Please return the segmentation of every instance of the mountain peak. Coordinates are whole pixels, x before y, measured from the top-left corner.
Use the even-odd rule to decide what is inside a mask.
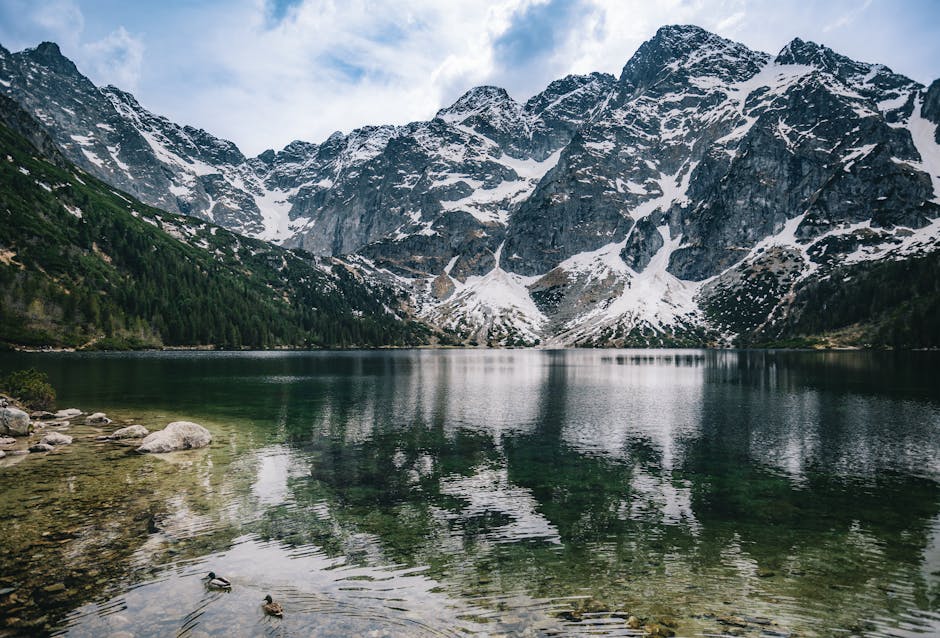
[[[758,72],[761,66],[769,60],[770,56],[750,49],[743,44],[731,41],[695,25],[668,25],[660,28],[652,38],[641,45],[624,67],[619,82],[637,88],[651,85],[680,69],[695,75],[714,75],[733,81],[741,81]]]
[[[72,61],[63,55],[59,47],[55,42],[46,41],[41,43],[34,49],[28,49],[23,52],[24,55],[39,65],[43,66],[60,73],[78,73],[77,68]]]
[[[452,105],[437,112],[436,117],[451,123],[460,123],[472,116],[495,110],[519,110],[520,106],[511,98],[506,90],[500,87],[488,85],[483,85],[471,89],[466,92]]]
[[[831,66],[833,62],[848,61],[850,60],[836,53],[827,47],[811,41],[805,41],[799,38],[794,38],[781,50],[776,59],[778,64],[802,64],[820,67],[826,67]]]
[[[857,61],[836,52],[824,45],[795,38],[780,51],[774,61],[778,64],[805,65],[822,71],[854,86],[859,90],[865,85],[874,84],[881,90],[900,90],[920,86],[906,77],[895,73],[885,65]]]
[[[661,41],[680,42],[713,38],[720,38],[716,34],[696,25],[679,25],[665,25],[659,28],[652,39]]]

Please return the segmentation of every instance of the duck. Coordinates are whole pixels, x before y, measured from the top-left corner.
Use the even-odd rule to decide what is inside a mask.
[[[213,572],[209,572],[205,579],[207,581],[206,586],[212,589],[227,590],[231,590],[232,586],[231,582],[227,579],[217,575]]]
[[[262,608],[266,614],[280,618],[283,617],[283,606],[279,603],[273,601],[271,595],[266,595]]]

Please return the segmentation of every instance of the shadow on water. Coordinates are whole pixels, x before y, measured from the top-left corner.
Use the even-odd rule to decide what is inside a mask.
[[[373,630],[379,635],[523,634],[637,634],[629,616],[688,635],[736,632],[742,635],[922,635],[940,632],[940,391],[935,382],[940,360],[935,354],[682,351],[407,351],[387,352],[0,356],[0,370],[33,365],[49,372],[64,404],[99,409],[155,427],[177,417],[202,421],[215,433],[212,449],[164,458],[129,456],[124,449],[91,441],[98,432],[73,425],[79,440],[68,450],[0,465],[0,477],[10,487],[0,508],[0,532],[11,550],[0,557],[0,603],[8,634],[53,632],[81,636],[125,631],[132,635],[351,635]],[[232,594],[206,593],[199,578],[212,568],[237,582]],[[263,616],[259,601],[270,592],[289,609],[283,621]]]

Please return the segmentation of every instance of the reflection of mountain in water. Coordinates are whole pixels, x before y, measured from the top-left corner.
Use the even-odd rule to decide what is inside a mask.
[[[808,356],[710,352],[706,357],[664,356],[609,359],[587,352],[419,354],[415,366],[396,368],[351,396],[336,394],[314,421],[331,424],[329,443],[299,434],[294,443],[324,456],[311,462],[310,479],[297,483],[297,490],[313,489],[347,525],[373,533],[389,560],[432,565],[443,582],[456,582],[460,593],[495,594],[477,575],[497,571],[501,587],[539,599],[580,593],[630,604],[629,609],[648,609],[650,596],[705,608],[732,590],[754,589],[746,610],[755,615],[776,613],[799,622],[853,626],[879,609],[895,608],[897,595],[915,606],[931,587],[920,566],[935,529],[940,494],[936,480],[940,455],[936,405],[857,384],[819,383],[817,363]],[[344,424],[336,417],[365,405],[370,416]],[[360,407],[343,406],[349,397]]]
[[[903,626],[906,631],[936,631],[940,601],[940,402],[928,382],[937,360],[917,355],[714,352],[474,351],[301,354],[297,355],[83,359],[83,382],[93,385],[108,377],[114,396],[101,402],[140,401],[128,388],[159,378],[145,404],[173,403],[194,416],[207,395],[220,442],[192,473],[151,460],[115,458],[94,470],[101,486],[137,481],[137,505],[124,505],[118,488],[83,493],[80,507],[97,511],[95,544],[73,546],[66,562],[82,566],[109,549],[99,530],[116,530],[111,538],[128,548],[112,556],[110,592],[158,579],[121,596],[130,601],[181,595],[202,565],[223,563],[252,575],[258,587],[279,586],[294,604],[323,614],[346,613],[372,599],[368,612],[394,618],[437,616],[436,623],[488,621],[489,630],[551,632],[587,627],[611,632],[625,628],[615,611],[679,620],[681,634],[722,633],[718,617],[765,618],[802,635],[827,635],[838,630],[875,635]],[[78,632],[97,611],[83,610],[73,621]],[[80,362],[66,359],[56,374],[71,376]],[[41,524],[54,531],[62,522],[44,515]],[[157,531],[150,534],[144,511],[152,513]],[[56,503],[64,513],[77,505],[65,499]],[[203,628],[223,606],[206,610]],[[0,559],[1,574],[18,565]],[[83,602],[81,593],[62,608]],[[13,512],[22,521],[36,514]]]

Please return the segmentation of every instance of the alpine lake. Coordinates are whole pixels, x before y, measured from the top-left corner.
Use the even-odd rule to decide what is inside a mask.
[[[73,444],[45,453],[0,459],[0,635],[138,638],[153,636],[529,636],[598,635],[809,637],[940,636],[940,353],[650,350],[405,350],[328,352],[0,353],[0,371],[34,367],[47,373],[58,392],[57,407],[106,412],[115,423],[99,427],[72,420]],[[132,445],[95,439],[131,422],[157,430],[174,420],[196,421],[212,431],[210,448],[158,455],[136,455]],[[233,581],[231,592],[211,591],[203,579],[210,570]],[[283,619],[266,616],[260,607],[267,593],[285,607]]]

